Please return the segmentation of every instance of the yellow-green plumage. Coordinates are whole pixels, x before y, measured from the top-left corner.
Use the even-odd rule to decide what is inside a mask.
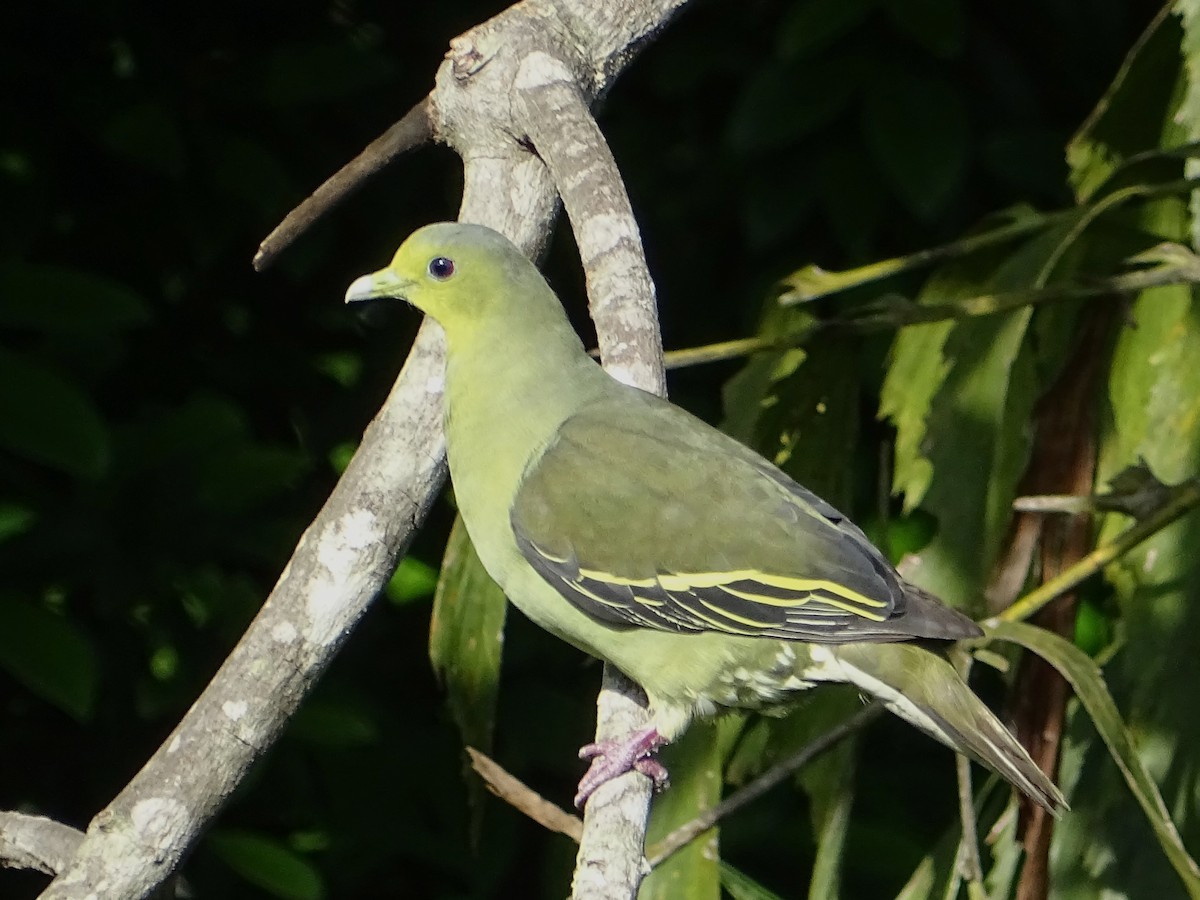
[[[355,281],[346,299],[403,298],[438,320],[447,335],[446,419],[449,463],[460,510],[482,563],[516,606],[538,624],[572,644],[617,666],[648,693],[654,735],[639,735],[627,765],[657,743],[678,738],[692,718],[730,708],[770,708],[820,681],[853,683],[932,736],[990,766],[1048,809],[1063,805],[1059,792],[941,656],[912,640],[955,640],[980,634],[973,622],[903,580],[855,525],[758,455],[664,400],[612,380],[584,351],[557,299],[532,264],[505,238],[481,226],[446,223],[420,229],[401,246],[389,267]]]

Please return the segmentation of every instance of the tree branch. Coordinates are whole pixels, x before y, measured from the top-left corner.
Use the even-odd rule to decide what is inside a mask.
[[[473,769],[479,774],[488,788],[497,796],[548,830],[566,835],[577,843],[581,841],[583,833],[583,823],[578,817],[567,812],[534,791],[485,754],[472,747],[466,747],[467,752]]]
[[[1161,509],[1132,526],[1112,540],[1094,549],[1077,562],[1024,596],[999,614],[982,622],[985,628],[999,621],[1023,621],[1058,597],[1074,588],[1100,570],[1161,530],[1200,505],[1200,479],[1192,479],[1172,488],[1172,497]]]
[[[145,898],[173,871],[252,764],[269,746],[386,581],[445,478],[441,412],[444,358],[441,329],[426,322],[395,387],[331,497],[303,537],[259,615],[187,715],[138,774],[92,822],[76,856],[41,896],[57,900],[97,897]],[[577,77],[583,103],[593,102],[645,42],[668,22],[684,0],[631,0],[601,4],[576,0],[525,0],[454,40],[425,107],[433,133],[464,159],[465,186],[460,218],[496,227],[533,256],[545,243],[556,207],[553,183],[543,164],[519,139],[534,121],[527,110],[523,127],[515,126],[511,100],[520,63],[535,54],[558,61]],[[261,264],[339,197],[409,144],[415,109],[357,160],[364,168],[317,191],[264,245]],[[633,241],[641,271],[633,273],[640,311],[630,317],[632,331],[614,340],[614,352],[639,379],[655,370],[656,360],[640,356],[652,342],[644,334],[648,280],[635,227],[622,238]],[[619,294],[620,279],[606,272],[604,260],[619,258],[583,251],[595,309],[613,309],[620,323],[626,314],[609,296]],[[611,167],[611,189],[625,196],[618,172]],[[580,248],[595,248],[598,244],[584,233]],[[627,352],[620,343],[636,334]]]
[[[83,833],[69,826],[44,817],[12,812],[0,812],[0,866],[12,868],[33,869],[53,876],[66,866],[75,854],[84,837]]]
[[[654,290],[642,249],[639,230],[615,160],[578,87],[576,79],[562,60],[538,52],[524,59],[517,74],[515,106],[526,133],[553,178],[571,222],[587,278],[589,302],[606,370],[616,379],[665,396],[665,380]],[[635,896],[644,873],[642,854],[652,789],[649,779],[631,772],[603,786],[587,804],[573,890],[574,899]],[[610,666],[606,665],[598,705],[597,742],[618,738],[645,726],[648,720],[641,691]]]
[[[269,267],[283,250],[320,218],[354,193],[372,177],[403,153],[429,142],[433,135],[429,107],[430,98],[426,97],[414,106],[397,122],[365,148],[362,152],[317,188],[313,193],[287,214],[281,222],[262,242],[253,260],[253,267],[260,272]]]

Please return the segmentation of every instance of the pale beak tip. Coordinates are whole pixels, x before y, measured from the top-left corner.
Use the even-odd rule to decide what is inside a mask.
[[[354,281],[348,288],[345,295],[345,302],[349,303],[369,299],[375,296],[375,280],[374,276],[369,274],[361,276]]]

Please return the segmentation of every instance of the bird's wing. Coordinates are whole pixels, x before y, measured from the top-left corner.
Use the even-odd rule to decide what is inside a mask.
[[[902,623],[910,596],[899,576],[862,533],[837,510],[732,439],[656,397],[633,390],[590,404],[566,421],[544,453],[529,466],[514,500],[509,516],[519,548],[530,565],[567,600],[598,621],[617,627],[645,627],[678,632],[708,631],[812,641],[896,640],[914,636]],[[920,637],[961,637],[948,621],[947,627]],[[963,617],[937,604],[961,632]]]

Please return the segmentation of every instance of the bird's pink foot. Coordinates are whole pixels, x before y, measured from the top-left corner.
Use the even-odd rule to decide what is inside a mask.
[[[588,744],[580,749],[579,758],[592,760],[590,767],[580,782],[574,803],[577,808],[582,808],[595,790],[608,781],[632,770],[640,772],[652,780],[656,789],[666,788],[669,779],[667,769],[652,755],[667,742],[654,727],[648,728],[630,733],[625,738]]]

